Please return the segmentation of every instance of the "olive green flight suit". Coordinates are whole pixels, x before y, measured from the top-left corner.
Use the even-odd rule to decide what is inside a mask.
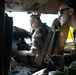
[[[60,68],[53,72],[55,73],[51,74],[52,75],[76,75],[76,54],[71,54],[73,55],[66,55],[64,56],[65,66]]]
[[[47,33],[51,28],[46,25],[46,23],[42,23],[42,25],[40,27],[35,30],[34,31],[32,35],[32,45],[30,49],[33,53],[34,54],[39,54],[37,53],[41,52],[41,48],[43,47],[45,39],[46,39]]]

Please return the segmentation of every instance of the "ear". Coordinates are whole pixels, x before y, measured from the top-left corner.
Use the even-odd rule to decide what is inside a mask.
[[[72,15],[73,15],[74,11],[74,9],[72,8],[69,9],[69,14]]]

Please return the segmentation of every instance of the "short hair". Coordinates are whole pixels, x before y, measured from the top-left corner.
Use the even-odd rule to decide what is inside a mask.
[[[33,17],[33,16],[40,20],[40,15],[32,15],[29,17]]]
[[[66,5],[75,9],[76,9],[76,0],[67,0],[65,1],[61,4],[66,4]]]

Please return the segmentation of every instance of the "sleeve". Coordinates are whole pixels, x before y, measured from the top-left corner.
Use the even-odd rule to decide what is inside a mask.
[[[73,54],[69,55],[64,55],[64,61],[66,66],[69,66],[72,62],[76,60],[76,54]]]

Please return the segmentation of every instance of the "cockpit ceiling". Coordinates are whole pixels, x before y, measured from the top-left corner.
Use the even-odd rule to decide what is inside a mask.
[[[15,11],[13,12],[18,11],[16,12],[20,11],[24,12],[22,11],[33,12],[42,13],[51,14],[49,13],[53,14],[57,13],[59,6],[64,0],[5,0],[5,10],[8,11]]]

